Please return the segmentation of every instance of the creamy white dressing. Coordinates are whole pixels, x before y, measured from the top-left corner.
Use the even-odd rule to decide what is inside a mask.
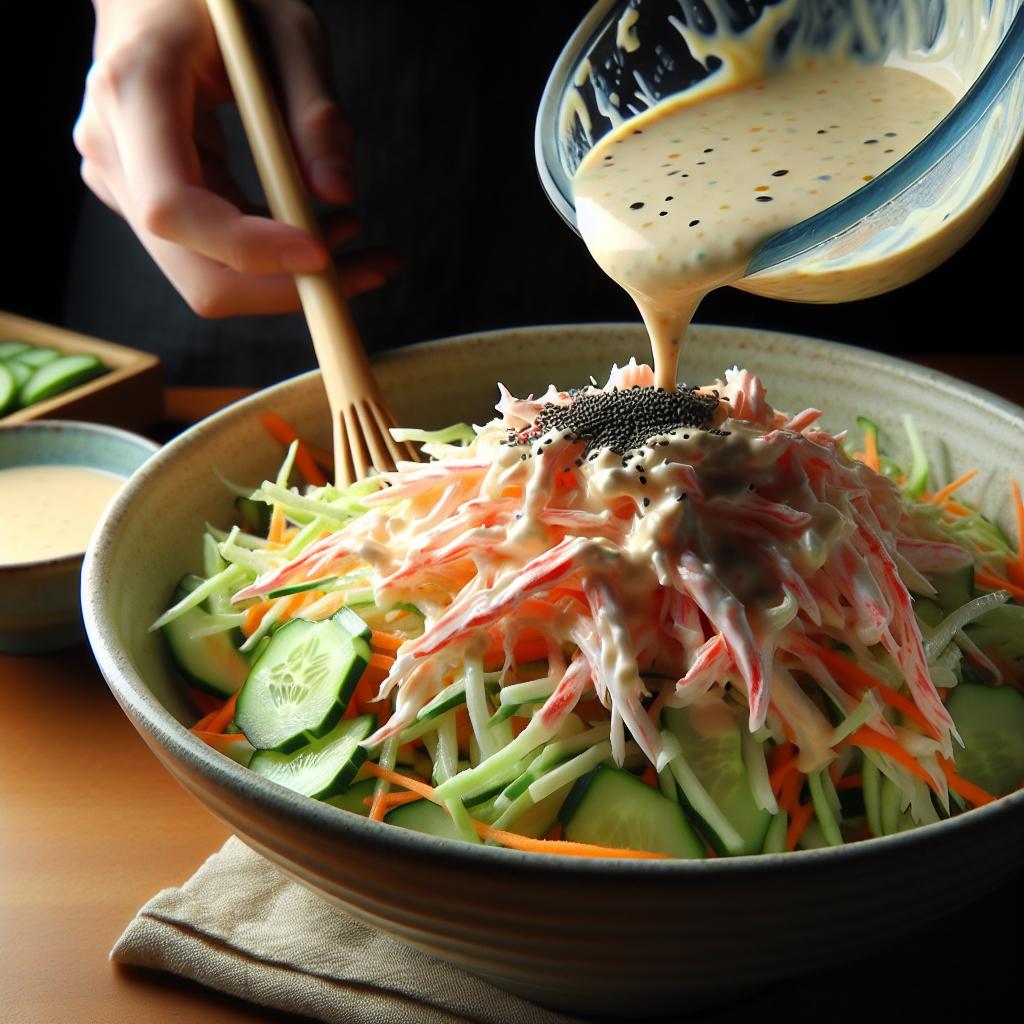
[[[720,78],[717,95],[703,89],[696,100],[690,93],[665,101],[606,135],[586,156],[573,181],[579,232],[599,265],[634,297],[651,337],[658,386],[674,390],[680,345],[699,300],[710,290],[741,279],[755,251],[772,236],[819,213],[877,177],[920,142],[952,107],[956,97],[941,85],[912,71],[886,67],[806,61],[747,84],[733,75]],[[861,272],[870,276],[870,263]]]
[[[89,467],[57,464],[14,467],[0,470],[0,566],[25,563],[83,553],[101,515],[124,481],[123,477]]]

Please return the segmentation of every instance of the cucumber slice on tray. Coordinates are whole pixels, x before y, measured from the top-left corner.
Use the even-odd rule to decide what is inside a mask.
[[[18,386],[14,376],[10,369],[0,362],[0,416],[4,415],[17,405]]]
[[[353,691],[369,662],[370,654],[365,623],[347,608],[348,615],[317,622],[294,619],[276,631],[263,651],[256,657],[237,701],[236,722],[252,744],[260,750],[292,751],[328,733],[343,715]]]
[[[89,354],[75,354],[58,358],[38,368],[21,388],[19,398],[21,404],[26,406],[45,399],[90,380],[106,372],[107,368],[96,356]]]

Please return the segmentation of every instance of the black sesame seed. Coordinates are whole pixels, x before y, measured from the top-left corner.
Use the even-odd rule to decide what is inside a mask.
[[[869,139],[866,139],[864,143],[865,145],[877,144],[878,140],[873,138]]]
[[[639,483],[644,486],[647,484],[647,480],[645,476],[640,476],[639,479]]]
[[[660,211],[659,214],[660,217],[664,217],[668,215],[667,211]]]
[[[689,227],[694,227],[700,224],[700,220],[698,219],[694,219],[689,222]]]
[[[889,138],[893,138],[897,137],[897,133],[889,131],[891,132],[885,132],[885,137]]]
[[[787,169],[780,169],[772,172],[772,176],[780,177],[786,175],[789,173]]]
[[[649,507],[651,502],[649,497],[644,497],[643,502],[643,506],[645,507]]]
[[[709,153],[713,152],[713,148],[706,148],[702,151],[705,153]]]
[[[666,196],[664,202],[668,202],[672,201],[674,197],[670,195]]]
[[[825,129],[820,129],[815,133],[820,134],[825,134],[827,133]]]
[[[631,204],[629,208],[633,210],[637,210],[644,207],[644,202],[638,201]]]
[[[772,201],[773,197],[764,195],[756,197],[756,201],[761,202],[768,202]]]
[[[687,492],[680,492],[676,499],[677,502],[681,502],[687,499]]]

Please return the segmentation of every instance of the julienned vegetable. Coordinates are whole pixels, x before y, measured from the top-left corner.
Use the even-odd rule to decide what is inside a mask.
[[[434,460],[342,489],[323,483],[319,453],[276,416],[264,424],[289,449],[281,472],[238,503],[242,522],[227,533],[210,527],[204,543],[204,577],[185,579],[172,607],[158,620],[206,715],[193,727],[209,744],[281,784],[353,812],[447,838],[578,856],[653,857],[733,856],[840,844],[915,827],[993,800],[1024,784],[1024,606],[1024,559],[1001,531],[957,495],[972,473],[930,494],[928,460],[911,421],[905,422],[914,462],[908,474],[893,460],[875,423],[861,419],[866,452],[852,457],[809,409],[791,417],[773,410],[757,377],[734,368],[713,388],[657,392],[649,369],[632,363],[613,371],[608,386],[520,401],[502,389],[498,418],[483,427],[409,433]],[[1024,524],[1024,507],[1014,486],[1018,524]],[[309,486],[289,486],[295,468]]]

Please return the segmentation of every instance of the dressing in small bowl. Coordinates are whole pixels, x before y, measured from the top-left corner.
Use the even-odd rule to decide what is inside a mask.
[[[68,421],[40,421],[0,430],[0,652],[20,654],[60,650],[84,639],[80,608],[79,585],[83,555],[96,523],[125,480],[157,450],[157,444],[125,431],[101,425]]]

